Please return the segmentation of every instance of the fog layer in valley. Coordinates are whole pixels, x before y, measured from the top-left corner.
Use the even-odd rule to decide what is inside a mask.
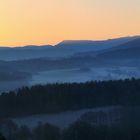
[[[23,86],[28,86],[36,84],[41,84],[61,82],[82,82],[94,80],[110,80],[130,78],[134,77],[136,78],[140,78],[140,55],[139,57],[140,51],[140,39],[139,35],[134,37],[127,37],[109,40],[99,41],[64,41],[55,46],[48,46],[50,45],[42,46],[27,46],[20,48],[0,48],[0,92],[11,90],[19,88]]]
[[[83,82],[95,80],[102,80],[100,81],[107,80],[116,80],[130,78],[134,77],[135,78],[140,78],[140,74],[139,70],[140,70],[138,67],[110,67],[112,68],[104,67],[100,67],[102,68],[97,68],[73,69],[55,70],[50,71],[40,72],[32,77],[31,81],[29,83],[32,85],[40,83],[41,84],[52,83],[56,83],[56,82],[60,83],[69,82]]]

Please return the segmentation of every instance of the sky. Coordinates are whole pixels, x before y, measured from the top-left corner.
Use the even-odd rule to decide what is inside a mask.
[[[64,40],[95,40],[112,38],[125,36],[136,35],[140,35],[140,0],[0,0],[0,46],[15,46],[32,45],[55,44]]]

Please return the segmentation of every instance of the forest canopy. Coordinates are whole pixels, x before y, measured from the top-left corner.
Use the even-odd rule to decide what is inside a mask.
[[[140,79],[136,79],[132,78],[134,79],[119,80],[113,81],[94,81],[83,83],[60,83],[41,85],[37,85],[30,87],[24,87],[17,90],[3,93],[0,96],[0,116],[1,118],[6,117],[12,117],[25,116],[30,115],[37,114],[56,113],[71,110],[77,110],[81,109],[98,107],[105,106],[139,106],[140,104]]]

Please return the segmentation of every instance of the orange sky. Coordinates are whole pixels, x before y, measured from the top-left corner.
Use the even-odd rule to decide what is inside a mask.
[[[68,40],[70,39],[75,40],[88,39],[88,40],[113,38],[116,37],[132,35],[140,35],[140,0],[0,0],[0,46],[19,46],[31,44],[41,45],[42,44],[55,44],[63,40]]]

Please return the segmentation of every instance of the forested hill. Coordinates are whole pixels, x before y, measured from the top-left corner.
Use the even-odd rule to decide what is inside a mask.
[[[61,112],[69,110],[76,110],[85,108],[89,108],[102,106],[123,105],[121,106],[128,105],[140,105],[140,79],[136,80],[137,79],[125,79],[127,80],[108,81],[98,82],[74,83],[52,84],[42,85],[38,85],[30,87],[24,87],[16,91],[12,91],[7,93],[4,93],[0,95],[0,117],[13,117],[30,115],[35,114],[52,113]]]

